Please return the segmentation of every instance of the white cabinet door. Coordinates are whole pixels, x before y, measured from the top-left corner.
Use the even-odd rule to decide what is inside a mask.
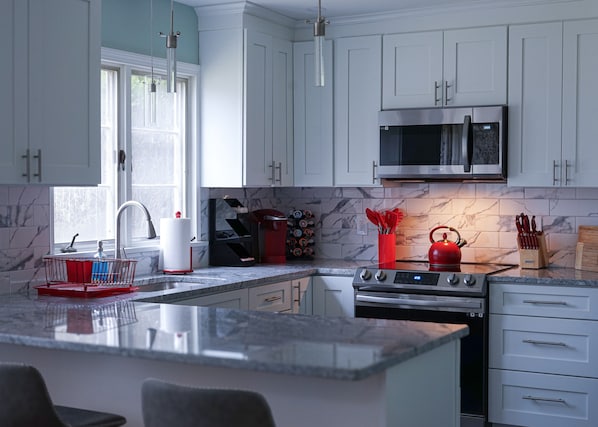
[[[281,186],[292,186],[294,177],[293,144],[293,46],[290,41],[273,38],[272,43],[272,148],[272,157],[274,164],[274,185]]]
[[[251,186],[272,185],[274,176],[272,152],[273,148],[272,141],[272,37],[256,31],[245,30],[245,145],[244,149],[246,174],[245,185]]]
[[[3,82],[8,81],[14,83],[14,87],[2,92],[16,95],[3,97],[0,105],[3,111],[11,106],[7,102],[14,102],[13,111],[2,117],[2,125],[12,139],[2,149],[2,166],[8,166],[0,175],[0,183],[37,183],[53,185],[96,185],[100,180],[100,2],[95,0],[58,0],[50,2],[42,0],[29,0],[25,2],[5,2],[2,21],[2,32],[9,31],[18,36],[12,46],[13,37],[3,33],[1,51],[5,57],[10,57],[11,46],[19,52],[15,56],[17,62],[8,61],[10,67],[0,66],[0,76]],[[14,114],[12,122],[3,122]],[[3,23],[5,17],[14,22]],[[27,41],[21,46],[21,38]],[[23,27],[28,32],[21,34]]]
[[[505,370],[489,369],[489,420],[493,423],[502,423],[516,426],[561,427],[595,427],[598,416],[598,380],[594,379],[567,376],[542,374]]]
[[[26,102],[27,84],[26,78],[27,62],[26,47],[27,13],[27,3],[21,0],[7,0],[2,2],[0,17],[0,54],[3,59],[0,63],[0,114],[0,134],[2,138],[0,145],[0,183],[10,183],[27,182],[20,175],[25,172],[25,164],[21,157],[27,151],[27,106]]]
[[[442,102],[442,63],[443,35],[441,31],[436,32],[414,33],[386,35],[383,39],[383,109],[440,106]]]
[[[66,185],[94,185],[100,182],[100,24],[101,14],[99,2],[86,0],[58,0],[50,2],[43,0],[29,0],[29,145],[31,157],[37,153],[42,158],[30,159],[32,172],[31,182]]]
[[[503,26],[429,32],[398,34],[384,36],[383,59],[383,109],[445,106],[495,105],[507,103],[507,28]]]
[[[325,87],[315,87],[314,42],[301,42],[295,43],[293,48],[294,58],[294,186],[320,186],[329,187],[333,186],[333,98],[332,60],[333,45],[331,40],[326,40],[324,48]]]
[[[312,276],[313,300],[313,315],[354,317],[354,294],[351,277],[321,276]]]
[[[509,33],[509,145],[508,179],[509,185],[520,186],[548,186],[559,185],[560,179],[561,144],[562,64],[562,24],[558,22],[510,26]]]
[[[293,313],[305,314],[310,315],[313,313],[312,300],[313,302],[313,294],[310,277],[306,277],[304,278],[292,280],[292,287],[293,305],[292,309]]]
[[[596,101],[598,94],[598,19],[590,20],[565,22],[563,40],[563,147],[561,167],[562,173],[562,185],[578,187],[587,186],[597,187],[598,183],[598,168],[595,161],[598,156],[598,134],[596,130]]]
[[[251,310],[275,312],[282,312],[291,310],[293,301],[291,281],[277,283],[249,288],[249,309]]]
[[[491,368],[548,373],[586,377],[598,377],[596,362],[598,358],[598,322],[592,321],[492,314],[490,318],[490,341],[489,364]]]
[[[246,289],[238,289],[240,290],[229,291],[193,298],[173,302],[173,304],[182,305],[196,306],[215,307],[247,310],[249,305],[248,290]]]
[[[335,41],[334,61],[334,185],[363,186],[378,184],[375,178],[375,165],[378,159],[379,141],[378,112],[381,106],[381,36],[358,37],[342,38]]]
[[[444,60],[443,67],[444,89],[443,94],[444,104],[449,106],[506,104],[507,100],[507,28],[503,26],[444,31]]]

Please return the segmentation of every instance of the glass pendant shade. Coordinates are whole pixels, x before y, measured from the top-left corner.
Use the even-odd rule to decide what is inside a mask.
[[[151,124],[156,124],[157,110],[156,89],[157,91],[155,79],[154,81],[152,77],[152,80],[150,86],[150,120]]]
[[[325,18],[321,16],[321,0],[318,0],[318,15],[316,19],[313,23],[314,49],[314,55],[315,87],[323,87],[325,84],[325,73],[324,52],[325,30],[327,22]]]
[[[167,92],[171,93],[176,91],[177,68],[176,67],[176,47],[177,35],[171,33],[167,37],[167,88]]]

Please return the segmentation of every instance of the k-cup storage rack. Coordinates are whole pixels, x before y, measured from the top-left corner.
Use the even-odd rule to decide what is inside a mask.
[[[288,219],[287,254],[287,259],[306,259],[313,260],[316,253],[314,251],[315,221],[313,213],[309,210],[304,210],[294,209],[289,212]]]

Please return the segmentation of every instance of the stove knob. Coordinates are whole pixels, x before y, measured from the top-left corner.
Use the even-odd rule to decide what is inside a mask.
[[[365,281],[370,280],[372,276],[371,272],[369,270],[365,269],[363,269],[360,274],[360,278]]]
[[[450,286],[455,286],[459,283],[459,279],[456,274],[452,273],[451,273],[447,276],[446,280]]]
[[[379,270],[375,275],[375,279],[378,281],[382,281],[386,280],[387,276],[385,272],[383,270]]]
[[[475,285],[476,281],[475,277],[469,274],[468,274],[464,276],[463,281],[466,286],[471,287]]]

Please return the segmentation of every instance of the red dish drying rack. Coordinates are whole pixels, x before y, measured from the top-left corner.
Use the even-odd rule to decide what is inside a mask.
[[[137,261],[125,259],[87,258],[69,258],[49,256],[44,258],[47,284],[36,286],[39,295],[47,295],[69,297],[101,297],[137,291],[139,287],[133,286]]]

